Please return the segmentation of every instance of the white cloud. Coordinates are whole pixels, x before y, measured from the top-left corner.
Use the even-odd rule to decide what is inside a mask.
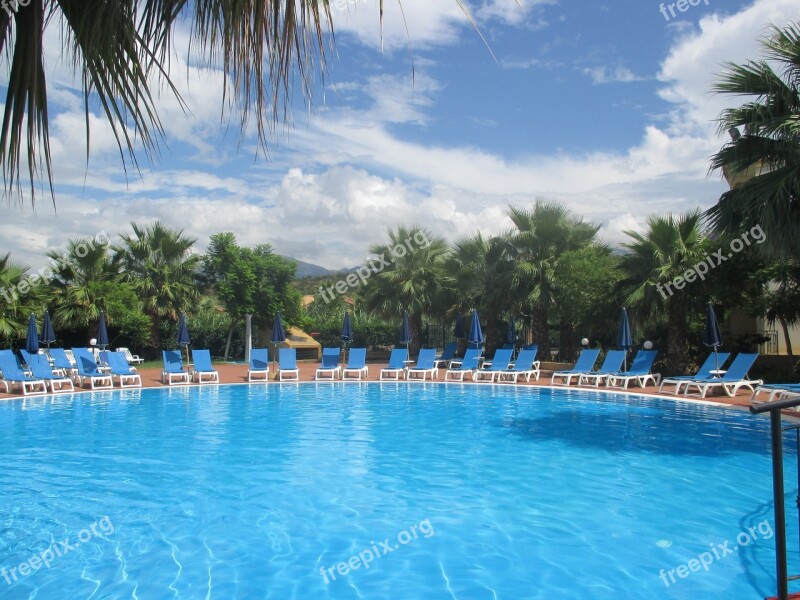
[[[175,162],[165,150],[165,167],[145,168],[140,178],[135,172],[126,186],[113,137],[102,117],[92,116],[92,159],[86,173],[83,113],[63,64],[52,66],[58,109],[53,120],[53,154],[60,186],[57,215],[41,200],[34,220],[29,211],[1,207],[0,234],[17,261],[41,267],[43,251],[60,247],[73,236],[126,230],[130,221],[145,222],[159,218],[198,237],[201,250],[213,232],[234,231],[242,244],[272,243],[278,252],[330,267],[352,266],[364,258],[370,244],[384,240],[387,227],[418,222],[451,241],[478,231],[491,235],[508,228],[507,205],[528,203],[540,196],[564,202],[575,212],[604,225],[600,235],[613,244],[624,240],[623,230],[643,227],[647,216],[711,205],[725,188],[717,175],[707,178],[708,157],[720,146],[713,120],[729,100],[707,93],[722,60],[742,61],[760,54],[755,40],[769,21],[781,25],[796,15],[796,0],[761,0],[737,15],[705,15],[696,29],[678,34],[659,68],[660,96],[672,105],[668,115],[655,115],[634,146],[620,152],[560,153],[511,157],[472,146],[419,141],[398,133],[399,126],[426,128],[434,114],[433,109],[446,82],[436,80],[421,62],[413,88],[409,76],[373,75],[339,84],[340,101],[332,102],[291,134],[289,143],[273,147],[270,162],[252,160],[250,136],[237,156],[220,125],[222,75],[218,70],[189,65],[177,54],[173,62],[174,76],[192,111],[187,117],[166,93],[158,101],[170,146],[194,158]],[[403,2],[416,45],[453,43],[470,28],[454,2]],[[351,7],[349,32],[374,47],[379,41],[375,3],[361,2]],[[394,2],[387,2],[385,39],[391,47],[405,46],[408,38]],[[515,4],[488,1],[475,11],[483,19],[510,20]],[[623,67],[610,66],[590,75],[599,81],[625,81],[635,76]]]
[[[614,67],[602,66],[582,68],[582,72],[591,77],[594,84],[618,83],[616,82],[626,83],[645,80],[645,78],[637,76],[627,67],[620,65]]]

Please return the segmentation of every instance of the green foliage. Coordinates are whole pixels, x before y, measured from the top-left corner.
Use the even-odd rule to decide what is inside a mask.
[[[29,269],[11,261],[11,255],[9,253],[0,258],[0,339],[4,340],[4,345],[9,346],[15,340],[26,335],[28,321],[30,313],[42,313],[47,290],[38,275],[30,273]],[[34,284],[29,287],[28,282]]]
[[[560,325],[568,331],[577,332],[594,340],[598,340],[605,345],[612,345],[616,343],[616,330],[619,319],[620,301],[617,288],[621,274],[619,270],[619,257],[613,255],[608,247],[595,244],[580,249],[568,251],[562,254],[553,272],[556,283],[556,305]],[[644,331],[636,331],[640,336]]]
[[[450,249],[442,238],[434,236],[427,230],[419,226],[408,228],[399,225],[396,230],[389,230],[389,241],[370,247],[370,253],[384,258],[390,264],[371,276],[364,287],[363,293],[367,309],[388,319],[396,319],[399,326],[402,310],[408,310],[412,339],[411,350],[413,354],[418,349],[423,316],[430,315],[443,288],[452,284],[450,278],[443,266]]]
[[[719,130],[722,134],[742,128],[745,135],[736,135],[711,158],[711,170],[721,171],[729,180],[736,182],[706,214],[717,231],[733,234],[743,228],[761,227],[766,234],[764,250],[773,257],[800,256],[800,205],[800,128],[796,125],[800,119],[800,96],[797,91],[800,78],[800,24],[792,23],[781,29],[773,26],[762,43],[765,60],[749,61],[743,64],[729,63],[713,89],[717,92],[749,99],[741,106],[724,110],[719,119]]]
[[[230,316],[217,308],[216,302],[211,297],[206,297],[200,303],[187,317],[187,324],[191,341],[190,348],[197,348],[208,349],[213,357],[220,357],[224,356],[232,321]],[[169,321],[163,321],[161,327],[161,336],[163,349],[173,349],[177,347],[177,322]],[[243,360],[244,356],[244,342],[243,335],[234,335],[228,359]]]
[[[252,314],[256,324],[270,324],[280,309],[284,322],[294,324],[301,318],[300,306],[301,293],[291,285],[297,268],[294,262],[274,253],[270,245],[265,244],[250,248],[239,246],[233,233],[227,232],[213,235],[207,253],[202,259],[201,280],[208,289],[213,291],[235,323],[243,323],[245,315]]]

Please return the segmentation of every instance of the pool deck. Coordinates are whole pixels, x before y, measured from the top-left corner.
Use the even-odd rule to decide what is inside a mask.
[[[740,391],[732,398],[719,393],[702,398],[682,395],[676,396],[669,392],[659,395],[657,386],[649,386],[643,389],[631,384],[627,391],[638,394],[657,396],[664,398],[679,399],[715,404],[719,404],[740,409],[746,409],[750,404],[752,394],[747,390]],[[215,363],[214,367],[218,370],[220,382],[224,384],[235,383],[247,383],[247,365],[242,363]],[[168,387],[160,381],[161,370],[156,368],[138,370],[142,377],[143,388],[159,387]],[[300,381],[313,381],[318,363],[310,363],[298,362],[300,374]],[[527,384],[522,377],[519,385],[542,386],[551,386],[550,371],[543,371],[538,382],[532,380]],[[365,381],[378,381],[381,368],[385,367],[386,363],[368,363],[369,375]],[[596,388],[592,386],[577,386],[573,384],[569,388],[594,389],[613,391],[621,391],[617,388],[609,390],[603,386]],[[468,376],[463,383],[470,385],[486,385],[486,382],[473,382]],[[20,397],[21,394],[8,394],[0,392],[0,399]],[[269,382],[265,385],[274,385],[276,382],[271,373]],[[437,381],[442,382],[444,375],[441,369]],[[92,391],[87,388],[80,388],[76,386],[75,391]],[[253,383],[264,385],[263,381]],[[558,385],[561,389],[567,386]],[[789,414],[797,414],[790,410]]]

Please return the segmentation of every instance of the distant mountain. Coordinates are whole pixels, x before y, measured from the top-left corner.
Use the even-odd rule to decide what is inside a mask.
[[[346,269],[332,270],[321,266],[303,261],[290,257],[284,257],[297,263],[296,279],[307,277],[317,277],[352,271],[356,268]]]

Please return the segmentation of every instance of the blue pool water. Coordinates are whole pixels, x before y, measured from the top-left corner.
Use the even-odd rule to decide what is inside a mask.
[[[629,396],[507,387],[418,384],[263,385],[141,390],[0,402],[0,598],[72,599],[93,598],[409,599],[700,598],[753,599],[775,593],[768,421],[740,411]],[[795,484],[787,474],[790,559],[797,566]],[[796,456],[787,442],[787,473]]]

